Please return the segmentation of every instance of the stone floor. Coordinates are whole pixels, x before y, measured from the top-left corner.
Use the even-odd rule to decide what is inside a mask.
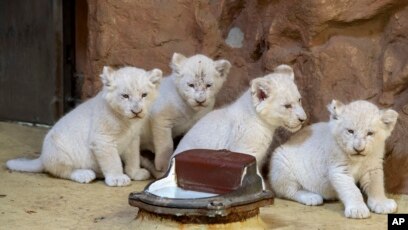
[[[17,124],[0,122],[0,229],[145,229],[281,229],[386,229],[387,223],[387,215],[372,214],[371,218],[363,220],[356,220],[348,219],[343,216],[343,206],[338,202],[329,203],[316,207],[309,207],[294,202],[276,199],[275,204],[269,207],[262,208],[260,216],[242,222],[226,225],[184,225],[163,219],[146,216],[137,218],[138,209],[127,205],[128,193],[135,191],[141,191],[148,182],[133,182],[129,187],[114,188],[105,186],[102,180],[93,183],[84,185],[61,179],[54,178],[46,174],[21,173],[8,171],[5,167],[6,160],[23,156],[36,157],[41,148],[42,139],[48,129],[23,126]],[[393,196],[398,201],[400,213],[408,213],[408,196]]]

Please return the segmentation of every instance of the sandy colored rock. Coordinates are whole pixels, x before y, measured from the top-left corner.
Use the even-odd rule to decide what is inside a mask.
[[[325,107],[334,97],[346,103],[358,99],[366,99],[382,107],[393,108],[399,112],[400,116],[397,126],[387,145],[387,156],[385,160],[386,183],[388,191],[408,194],[408,121],[408,89],[408,2],[399,0],[368,0],[350,1],[322,0],[252,1],[236,0],[212,1],[208,0],[156,1],[143,0],[139,1],[88,0],[88,41],[87,58],[90,67],[85,70],[85,80],[83,90],[84,98],[94,95],[100,87],[98,76],[103,65],[134,65],[149,69],[156,67],[161,68],[166,74],[170,73],[169,63],[172,52],[179,52],[189,56],[200,52],[215,58],[225,58],[231,61],[233,66],[229,77],[217,99],[217,105],[221,106],[236,99],[243,90],[247,88],[250,80],[269,72],[278,65],[284,63],[294,66],[297,82],[304,99],[305,108],[309,116],[309,123],[325,120],[329,117]],[[232,28],[237,28],[243,35],[243,39],[238,48],[231,48],[225,41]],[[286,138],[279,137],[282,142]]]

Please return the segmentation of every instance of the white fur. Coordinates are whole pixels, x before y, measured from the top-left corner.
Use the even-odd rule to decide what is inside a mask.
[[[189,129],[202,117],[213,109],[215,102],[215,97],[221,88],[228,75],[231,66],[229,62],[225,60],[214,61],[203,55],[197,55],[187,58],[180,54],[176,53],[172,57],[171,66],[174,72],[162,81],[160,88],[160,94],[151,109],[148,123],[144,126],[141,138],[141,148],[149,150],[155,153],[155,170],[162,171],[167,169],[170,157],[173,152],[173,138],[182,135]]]
[[[12,170],[32,172],[40,172],[45,171],[55,176],[83,183],[88,183],[103,174],[106,184],[110,186],[124,186],[130,184],[130,178],[137,180],[147,179],[149,175],[147,170],[140,168],[139,161],[139,133],[153,100],[155,99],[162,74],[161,70],[155,69],[149,72],[133,67],[125,67],[115,71],[109,67],[104,67],[101,77],[104,84],[102,91],[93,98],[83,103],[60,119],[47,134],[44,140],[41,156],[36,160],[18,159],[7,161],[7,167]],[[122,167],[121,156],[125,163],[125,175]]]
[[[366,218],[370,216],[369,208],[375,213],[390,213],[396,211],[397,205],[394,200],[386,198],[384,191],[383,172],[383,162],[385,141],[391,133],[397,120],[398,114],[392,110],[380,110],[374,105],[365,101],[356,101],[344,106],[341,102],[333,100],[329,107],[331,118],[329,122],[317,123],[305,128],[296,134],[285,144],[275,150],[271,159],[270,170],[270,183],[277,196],[293,200],[308,205],[317,205],[322,204],[324,199],[330,200],[339,198],[345,204],[345,216],[352,218]],[[361,188],[368,196],[368,209],[364,202],[363,197],[355,183],[359,183]]]
[[[256,157],[259,167],[261,167],[268,148],[271,143],[275,129],[282,126],[291,131],[296,131],[300,129],[303,121],[306,120],[306,115],[300,103],[300,95],[293,79],[293,73],[292,68],[286,65],[282,65],[275,69],[274,73],[252,80],[250,85],[250,89],[243,94],[237,101],[227,107],[210,112],[193,126],[183,138],[176,149],[175,154],[190,149],[202,148],[209,149],[227,149],[232,151],[244,153],[252,155]]]

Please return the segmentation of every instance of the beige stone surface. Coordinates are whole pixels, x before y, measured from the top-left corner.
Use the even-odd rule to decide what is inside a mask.
[[[343,217],[343,206],[338,202],[329,203],[316,207],[310,207],[289,201],[276,199],[274,205],[261,209],[260,215],[242,222],[224,225],[185,225],[175,222],[149,216],[137,217],[138,209],[127,205],[128,193],[135,191],[141,191],[148,182],[133,182],[129,187],[114,188],[106,186],[102,181],[97,181],[90,184],[81,184],[51,177],[46,174],[41,174],[10,172],[5,168],[6,160],[22,156],[35,157],[40,150],[42,139],[47,130],[43,128],[28,127],[14,124],[0,122],[0,229],[117,229],[252,229],[386,229],[387,215],[372,214],[371,218],[364,220],[353,220]],[[408,196],[396,196],[400,213],[408,213]]]

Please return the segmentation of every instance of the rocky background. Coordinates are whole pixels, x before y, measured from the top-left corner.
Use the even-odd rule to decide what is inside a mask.
[[[328,113],[325,107],[334,97],[346,103],[358,99],[366,99],[383,108],[393,108],[399,112],[399,120],[393,135],[388,141],[385,162],[386,185],[388,192],[408,194],[408,4],[407,0],[269,0],[206,0],[150,1],[88,0],[87,24],[86,57],[82,63],[85,79],[83,87],[83,98],[90,97],[97,92],[101,84],[98,77],[103,65],[133,65],[147,69],[161,68],[166,74],[170,73],[169,62],[173,53],[178,52],[188,56],[198,53],[205,54],[213,58],[226,58],[233,64],[233,68],[221,94],[218,98],[218,106],[231,102],[247,87],[250,80],[273,70],[279,64],[284,63],[295,67],[296,80],[304,99],[304,105],[311,123],[328,119]]]

